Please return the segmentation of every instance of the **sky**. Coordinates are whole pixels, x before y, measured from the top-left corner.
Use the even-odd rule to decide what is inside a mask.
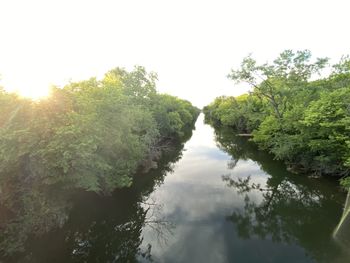
[[[118,66],[131,70],[134,65],[145,66],[147,70],[157,72],[159,80],[157,86],[159,91],[181,97],[200,107],[208,104],[218,95],[239,95],[247,91],[248,85],[236,85],[226,77],[231,68],[237,68],[243,58],[250,53],[260,62],[272,61],[284,49],[310,49],[315,57],[330,57],[334,63],[344,54],[350,54],[349,14],[350,4],[348,0],[315,1],[311,0],[212,0],[122,0],[109,1],[105,0],[61,0],[57,1],[43,0],[0,0],[0,84],[9,90],[17,90],[22,94],[28,96],[38,96],[46,93],[50,85],[63,85],[71,80],[76,81],[95,76],[101,78],[106,71]]]

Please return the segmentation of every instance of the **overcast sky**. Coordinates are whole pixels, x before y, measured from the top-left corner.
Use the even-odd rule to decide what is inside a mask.
[[[77,80],[101,75],[112,68],[118,66],[130,69],[135,65],[145,66],[147,70],[157,72],[159,77],[158,90],[187,99],[200,107],[207,104],[219,95],[239,95],[247,89],[243,86],[236,87],[226,76],[232,67],[237,67],[244,56],[251,52],[261,62],[275,58],[277,54],[286,49],[310,49],[315,56],[327,56],[337,61],[341,55],[350,53],[350,1],[274,0],[207,1],[179,0],[172,1],[162,0],[91,1],[87,0],[30,1],[0,0],[0,66],[1,84],[8,89],[18,89],[24,94],[31,95],[45,91],[51,83],[61,85],[72,79]]]

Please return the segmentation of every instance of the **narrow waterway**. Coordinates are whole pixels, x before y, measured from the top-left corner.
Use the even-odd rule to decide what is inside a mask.
[[[332,238],[332,233],[341,217],[345,196],[339,189],[336,182],[325,179],[307,178],[289,173],[283,164],[275,161],[264,152],[259,151],[244,138],[236,138],[229,129],[215,132],[213,128],[203,123],[203,114],[198,119],[191,139],[187,142],[183,156],[175,165],[173,173],[166,175],[164,182],[150,195],[149,200],[161,207],[158,217],[174,227],[169,231],[160,232],[149,226],[144,228],[142,234],[144,236],[143,245],[151,244],[152,250],[152,258],[157,262],[350,262],[350,257],[343,252]]]
[[[350,258],[342,238],[333,238],[334,229],[344,229],[337,226],[342,217],[346,194],[339,187],[337,181],[324,178],[311,178],[290,173],[282,163],[274,160],[268,153],[260,151],[245,138],[236,137],[231,130],[219,129],[215,130],[210,126],[203,123],[202,113],[196,123],[196,129],[185,145],[179,145],[163,157],[157,169],[145,174],[136,175],[133,188],[116,191],[112,196],[103,197],[90,193],[80,193],[72,202],[68,209],[56,200],[65,223],[52,229],[46,234],[31,236],[26,244],[24,251],[15,261],[20,262],[199,262],[285,262],[350,262]]]

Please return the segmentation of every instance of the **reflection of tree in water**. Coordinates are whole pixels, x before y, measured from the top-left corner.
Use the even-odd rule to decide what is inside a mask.
[[[0,229],[1,233],[0,238],[0,251],[3,256],[7,256],[24,251],[24,246],[29,236],[38,236],[47,232],[56,227],[62,227],[68,218],[68,212],[71,208],[71,203],[61,190],[50,187],[38,187],[23,182],[20,188],[10,191],[3,191],[1,197],[1,212]]]
[[[143,228],[148,225],[157,230],[159,235],[162,235],[170,225],[165,221],[158,217],[157,212],[153,212],[160,208],[155,204],[147,204],[135,202],[137,200],[131,198],[131,193],[126,191],[123,193],[115,193],[112,197],[106,198],[107,197],[87,196],[85,192],[84,200],[75,208],[76,210],[70,215],[70,219],[66,225],[62,229],[52,233],[45,238],[48,240],[54,240],[54,244],[50,244],[54,253],[54,258],[60,258],[57,262],[70,260],[74,262],[134,262],[141,258],[147,261],[152,261],[150,244],[145,248],[140,247],[143,240],[141,233]],[[57,249],[63,241],[65,244],[63,248]],[[36,245],[32,250],[33,251],[41,246]],[[48,261],[55,261],[50,257]],[[45,242],[44,238],[39,242]],[[45,253],[44,257],[50,256]]]
[[[158,164],[158,168],[147,173],[135,176],[133,186],[127,189],[119,189],[110,196],[99,196],[94,193],[84,192],[73,192],[63,189],[22,189],[21,198],[8,197],[8,201],[12,199],[10,207],[18,206],[18,214],[12,214],[9,219],[0,221],[1,240],[0,249],[1,253],[0,262],[16,262],[20,261],[29,262],[135,262],[139,260],[152,261],[151,252],[151,245],[141,247],[142,239],[142,229],[146,226],[150,227],[156,234],[160,241],[164,242],[168,236],[172,234],[173,225],[166,221],[160,216],[162,207],[147,199],[157,186],[163,183],[165,174],[172,172],[173,164],[181,158],[184,142],[173,144],[171,149],[166,150]],[[12,205],[14,199],[22,201]],[[190,132],[186,138],[190,138]]]
[[[172,229],[173,230],[175,226],[174,224],[168,221],[162,216],[163,212],[163,210],[162,212],[163,206],[159,204],[158,204],[152,199],[153,200],[149,200],[146,202],[142,202],[143,206],[146,207],[146,212],[145,225],[147,225],[154,232],[159,244],[166,244],[168,240],[168,237],[172,235],[173,233]]]
[[[241,178],[231,175],[223,175],[223,180],[239,194],[244,196],[244,208],[235,211],[227,218],[234,223],[238,234],[242,238],[250,239],[258,237],[264,239],[270,239],[276,242],[299,244],[313,258],[321,262],[331,262],[339,252],[338,247],[332,242],[331,235],[341,215],[344,193],[337,191],[335,182],[323,178],[311,179],[301,175],[295,175],[288,172],[283,164],[274,160],[266,153],[258,150],[245,138],[236,137],[230,131],[216,129],[216,139],[220,148],[231,155],[233,160],[229,162],[229,168],[234,169],[239,159],[245,160],[250,159],[257,163],[263,171],[269,175],[265,185],[257,184],[252,176]],[[255,201],[256,196],[261,197],[261,201]]]

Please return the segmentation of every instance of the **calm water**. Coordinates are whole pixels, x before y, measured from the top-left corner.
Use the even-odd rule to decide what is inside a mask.
[[[69,209],[64,209],[65,223],[50,230],[48,234],[32,235],[26,244],[25,251],[12,260],[22,262],[213,262],[350,262],[346,247],[341,240],[335,241],[333,234],[342,216],[346,193],[340,191],[337,182],[327,179],[308,178],[289,173],[283,164],[273,160],[267,153],[259,151],[244,138],[237,138],[228,130],[216,130],[203,123],[203,116],[199,115],[192,138],[184,145],[180,145],[171,152],[165,155],[157,170],[136,177],[133,188],[115,192],[111,197],[99,197],[93,194],[85,193],[77,194],[70,202]]]

